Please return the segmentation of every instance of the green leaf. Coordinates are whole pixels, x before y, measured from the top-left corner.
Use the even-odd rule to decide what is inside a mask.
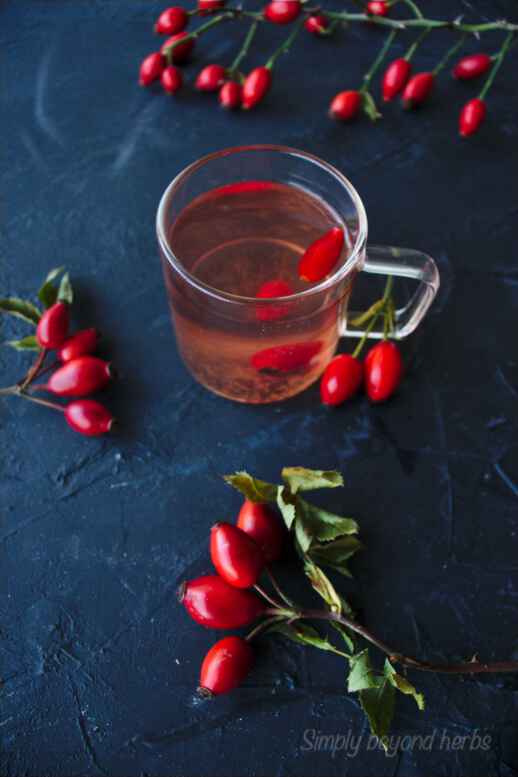
[[[45,308],[48,308],[56,302],[58,294],[58,289],[54,286],[53,281],[64,271],[64,267],[59,267],[51,270],[47,275],[37,294],[38,298]]]
[[[382,114],[378,110],[375,102],[371,94],[367,91],[362,92],[363,97],[362,104],[362,108],[365,113],[372,121],[376,121],[382,118]]]
[[[276,501],[288,530],[290,530],[296,517],[296,509],[294,501],[287,501],[293,498],[292,497],[289,491],[286,487],[280,486],[277,489],[277,494]]]
[[[340,516],[298,498],[297,503],[297,517],[302,522],[307,533],[317,540],[324,542],[328,542],[343,535],[349,535],[358,533],[358,524],[353,519]]]
[[[325,544],[317,543],[312,544],[308,552],[312,560],[317,564],[327,566],[344,575],[350,577],[351,575],[346,563],[355,553],[363,547],[362,543],[354,536],[348,536],[346,535]]]
[[[343,479],[341,473],[334,471],[329,471],[313,470],[300,467],[287,467],[282,470],[282,478],[288,485],[292,493],[295,494],[299,491],[305,491],[326,488],[333,488],[343,486]]]
[[[59,302],[65,302],[72,305],[73,299],[73,291],[72,286],[70,282],[69,273],[65,273],[62,278],[59,286],[57,298]]]
[[[378,737],[385,750],[388,750],[387,737],[393,717],[395,701],[395,688],[390,682],[385,679],[376,688],[367,688],[359,692],[359,697],[360,703],[368,719],[372,734]]]
[[[239,491],[249,500],[253,502],[263,503],[268,502],[276,502],[277,496],[277,486],[253,477],[243,470],[230,475],[224,476],[224,480],[233,487]]]
[[[297,643],[312,646],[322,650],[332,652],[339,655],[344,655],[343,651],[338,650],[329,640],[321,636],[316,629],[308,624],[299,623],[291,625],[284,622],[273,625],[268,631],[279,633]]]
[[[41,316],[41,313],[38,308],[29,301],[14,297],[8,297],[6,298],[0,298],[0,311],[14,316],[34,325],[37,325]]]
[[[342,602],[334,587],[323,571],[306,556],[304,563],[304,570],[314,589],[324,600],[328,605],[331,611],[340,614],[342,611]]]
[[[36,337],[31,335],[21,339],[17,340],[6,341],[5,345],[12,347],[17,350],[22,351],[39,351],[40,347],[37,341]]]
[[[425,707],[425,702],[423,694],[419,693],[413,685],[404,677],[398,674],[388,659],[386,659],[384,667],[384,674],[387,680],[398,690],[402,693],[413,697],[420,711],[423,711]]]
[[[354,653],[355,647],[354,642],[352,637],[347,630],[347,628],[342,624],[334,621],[330,621],[330,625],[339,633],[346,645],[350,653]],[[342,604],[344,601],[342,597]]]
[[[370,688],[376,688],[379,684],[379,679],[371,665],[368,649],[366,649],[350,658],[350,670],[348,678],[348,692],[355,692]]]

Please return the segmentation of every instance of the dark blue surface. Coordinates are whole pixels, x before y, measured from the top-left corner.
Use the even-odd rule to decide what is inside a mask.
[[[0,287],[2,293],[30,294],[50,267],[66,263],[78,291],[77,324],[98,324],[122,378],[107,399],[122,422],[119,436],[93,442],[74,435],[51,413],[17,400],[1,401],[1,588],[1,775],[293,775],[518,775],[518,682],[513,676],[463,680],[413,675],[428,699],[425,713],[418,714],[409,700],[398,703],[394,734],[489,734],[489,750],[403,752],[392,758],[360,749],[356,757],[304,750],[304,731],[367,735],[363,714],[344,690],[344,668],[338,658],[277,641],[264,640],[258,666],[241,690],[209,705],[192,701],[201,657],[215,637],[190,623],[174,598],[179,580],[208,569],[207,530],[215,519],[232,517],[240,501],[218,476],[242,467],[271,480],[285,463],[343,470],[348,489],[328,502],[359,519],[367,549],[355,560],[355,581],[345,584],[368,626],[406,652],[437,661],[449,657],[517,658],[518,574],[518,499],[516,315],[518,306],[516,247],[518,209],[516,51],[512,52],[490,97],[487,126],[468,143],[456,134],[457,109],[476,89],[444,78],[427,110],[407,116],[391,105],[379,125],[341,126],[325,119],[329,97],[355,84],[382,42],[379,31],[353,28],[333,41],[308,40],[280,64],[275,88],[263,107],[250,115],[229,115],[217,110],[213,100],[186,90],[175,102],[136,87],[137,62],[155,45],[150,26],[162,4],[155,2],[16,0],[1,9],[4,148],[9,152],[2,168],[3,218]],[[221,147],[252,142],[284,143],[316,153],[345,171],[365,199],[372,241],[421,248],[438,259],[443,288],[422,332],[410,345],[411,365],[400,394],[387,406],[373,408],[362,398],[331,414],[319,405],[317,387],[280,406],[248,407],[231,404],[194,385],[176,355],[156,250],[153,219],[160,195],[173,176],[196,157]],[[430,17],[464,12],[474,18],[518,17],[514,2],[444,2],[425,3]],[[196,62],[229,61],[241,31],[234,28],[201,45]],[[28,358],[1,349],[2,383],[19,376]],[[431,67],[448,45],[448,35],[437,33],[419,56],[421,67]],[[274,44],[263,32],[254,61],[258,65]],[[3,336],[16,331],[6,322]]]

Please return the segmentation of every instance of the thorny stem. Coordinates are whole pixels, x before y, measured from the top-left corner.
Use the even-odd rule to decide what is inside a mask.
[[[229,72],[233,74],[237,71],[241,63],[248,53],[252,42],[258,28],[258,21],[256,20],[251,25],[247,33],[242,46],[240,50],[229,68]]]
[[[495,59],[492,69],[479,95],[479,99],[483,100],[491,86],[498,71],[511,45],[513,37],[513,32],[509,32],[505,39],[503,44]]]
[[[388,17],[374,16],[361,13],[335,12],[325,11],[328,17],[344,21],[370,23],[401,30],[412,28],[419,28],[424,27],[432,29],[447,28],[463,32],[484,32],[494,30],[517,31],[518,25],[505,20],[476,24],[466,24],[457,19],[453,20],[439,20],[427,19],[422,17],[410,19],[396,20]]]
[[[371,81],[373,77],[381,65],[398,31],[396,28],[390,32],[373,63],[363,78],[363,84],[360,92],[367,92]]]
[[[271,70],[279,56],[288,52],[295,39],[301,30],[304,23],[304,19],[301,19],[294,27],[291,33],[279,47],[271,56],[267,62],[265,67]]]
[[[433,71],[433,75],[438,75],[444,68],[450,60],[457,52],[461,48],[465,41],[467,33],[464,33],[459,39],[446,53],[440,62],[436,66]]]

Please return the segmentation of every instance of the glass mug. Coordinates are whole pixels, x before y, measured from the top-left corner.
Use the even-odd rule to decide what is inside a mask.
[[[249,403],[265,403],[282,400],[301,392],[317,380],[333,356],[341,336],[361,337],[365,331],[348,325],[348,304],[354,278],[360,272],[409,278],[418,282],[414,295],[396,313],[393,337],[401,339],[413,332],[423,318],[437,292],[440,278],[433,259],[417,251],[387,247],[367,247],[367,218],[362,201],[350,182],[335,168],[310,154],[286,147],[261,145],[224,149],[204,157],[180,172],[163,194],[157,213],[157,231],[166,285],[179,352],[195,379],[212,391],[232,400]],[[342,226],[346,238],[342,255],[330,275],[311,285],[299,279],[296,266],[306,247],[332,227]],[[262,285],[281,280],[283,297],[258,298]],[[383,337],[382,325],[369,331],[368,338]]]

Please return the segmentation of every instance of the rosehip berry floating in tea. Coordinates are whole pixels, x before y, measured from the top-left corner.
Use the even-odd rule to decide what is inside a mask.
[[[96,349],[99,335],[95,328],[89,328],[80,331],[66,339],[57,352],[57,358],[62,362],[68,362],[81,356],[92,353]]]
[[[280,280],[271,280],[262,284],[257,294],[257,299],[268,299],[280,297],[289,296],[294,293],[291,287],[286,281]],[[256,313],[258,320],[265,321],[274,321],[284,318],[289,312],[289,306],[285,305],[273,306],[259,307]]]
[[[250,588],[257,582],[265,563],[262,553],[258,545],[243,531],[239,528],[227,523],[220,522],[211,527],[210,544],[211,560],[221,577],[232,586],[239,588]]]
[[[274,510],[268,505],[245,500],[238,515],[237,526],[249,536],[260,548],[266,563],[270,563],[279,559],[282,553],[286,533],[283,525]]]
[[[484,120],[486,115],[486,106],[484,101],[478,98],[476,98],[467,102],[462,109],[459,118],[459,132],[462,137],[466,137],[472,135],[477,131]]]
[[[161,76],[161,83],[164,90],[167,94],[175,94],[182,87],[183,81],[183,76],[179,69],[175,65],[170,65],[165,68]]]
[[[198,691],[200,695],[209,697],[229,692],[240,685],[253,666],[254,658],[253,650],[247,640],[237,636],[229,636],[218,641],[207,653],[202,664]]]
[[[187,26],[189,18],[187,13],[183,7],[169,7],[163,11],[158,18],[155,24],[155,33],[162,34],[172,35],[181,31]]]
[[[225,68],[217,64],[211,64],[206,66],[201,70],[196,79],[195,84],[196,89],[200,91],[210,92],[217,91],[221,86],[224,83],[226,72]]]
[[[306,250],[299,262],[298,269],[299,278],[307,282],[318,282],[325,278],[334,268],[339,258],[343,248],[344,242],[344,230],[339,227],[333,227],[326,233],[311,244]]]
[[[384,74],[382,82],[382,92],[384,101],[390,101],[399,94],[407,82],[411,72],[411,65],[409,61],[403,58],[399,58],[390,63]]]
[[[466,56],[464,57],[457,62],[452,72],[454,77],[461,80],[468,80],[479,76],[487,71],[491,65],[492,61],[491,57],[483,53]]]
[[[38,387],[47,390],[59,396],[79,396],[91,394],[104,388],[110,380],[112,376],[109,363],[94,356],[85,355],[67,362],[51,375],[46,386]]]
[[[184,32],[177,33],[164,42],[160,51],[165,56],[170,45],[187,38],[184,42],[177,44],[171,51],[171,59],[174,64],[183,64],[188,60],[195,44],[195,39],[187,37],[188,33]]]
[[[57,302],[46,310],[41,316],[36,329],[36,338],[41,348],[53,349],[61,346],[67,336],[69,324],[70,312],[69,305],[64,302]]]
[[[270,370],[282,372],[289,372],[303,369],[309,366],[314,357],[320,352],[322,346],[320,342],[315,342],[295,343],[282,346],[276,346],[262,350],[254,354],[251,358],[251,363],[254,368],[260,371],[265,370]]]
[[[139,84],[142,86],[147,86],[159,78],[165,66],[165,60],[161,53],[155,52],[146,57],[141,63],[139,75]]]
[[[331,102],[329,110],[329,114],[332,118],[344,121],[348,121],[356,117],[361,107],[362,100],[360,92],[353,90],[347,90],[339,93],[335,96]]]
[[[423,72],[415,75],[408,81],[403,92],[402,101],[404,109],[409,109],[419,105],[425,102],[432,90],[435,78],[433,73],[429,72]]]
[[[403,373],[403,364],[401,355],[397,346],[392,341],[383,341],[369,350],[364,363],[365,385],[366,392],[370,400],[377,403],[387,400],[395,392],[401,381]]]
[[[366,10],[367,14],[374,16],[379,16],[383,17],[387,15],[389,11],[389,3],[384,0],[372,0],[366,4]]]
[[[249,73],[244,82],[242,92],[242,107],[247,110],[254,107],[264,98],[270,87],[272,79],[271,72],[266,66],[256,68]]]
[[[234,81],[227,81],[220,89],[218,97],[220,105],[224,108],[230,110],[234,110],[241,107],[242,99],[242,88],[240,84]]]
[[[326,35],[329,27],[329,21],[327,17],[323,14],[315,14],[310,16],[305,20],[304,24],[304,28],[309,32],[317,36],[321,36]]]
[[[321,379],[321,397],[324,404],[332,406],[338,406],[348,399],[355,395],[359,389],[363,381],[363,365],[358,359],[348,354],[342,354],[335,357],[328,365]]]
[[[114,422],[112,414],[100,403],[89,399],[83,399],[74,401],[68,404],[64,411],[65,418],[70,427],[75,431],[87,436],[98,436],[109,432]]]
[[[299,0],[274,0],[266,5],[263,12],[265,19],[276,24],[287,24],[292,22],[299,16],[301,9],[301,4]]]
[[[249,625],[265,611],[265,605],[252,591],[236,588],[230,585],[218,575],[207,575],[182,584],[178,592],[179,601],[183,603],[190,617],[198,623],[208,628],[229,629],[239,628]]]
[[[225,0],[198,0],[197,8],[200,16],[205,16],[220,10],[225,6]]]

